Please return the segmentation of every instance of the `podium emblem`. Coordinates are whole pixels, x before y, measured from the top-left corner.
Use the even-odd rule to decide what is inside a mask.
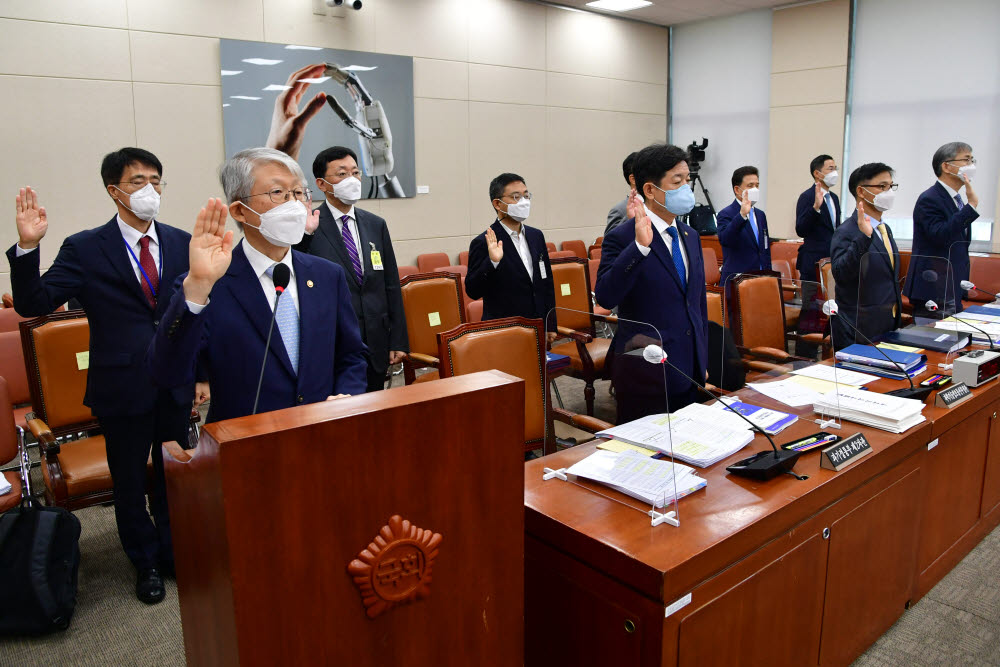
[[[438,548],[443,538],[441,534],[417,527],[398,515],[393,515],[370,544],[349,564],[347,569],[359,591],[368,617],[375,618],[396,606],[429,596],[434,561],[438,554]]]

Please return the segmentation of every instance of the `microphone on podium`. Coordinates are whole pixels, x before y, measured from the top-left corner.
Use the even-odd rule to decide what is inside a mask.
[[[842,323],[846,324],[869,345],[873,347],[888,361],[896,367],[909,383],[910,387],[887,392],[889,395],[920,400],[924,400],[932,391],[932,387],[919,387],[915,386],[911,377],[896,361],[892,359],[880,348],[875,344],[847,319],[839,318]],[[823,308],[823,313],[828,317],[840,315],[836,301],[831,299],[825,302]]]
[[[289,267],[285,264],[279,263],[274,266],[272,274],[272,278],[276,294],[273,312],[264,349],[263,358],[257,387],[254,402],[252,414],[256,414],[265,370],[279,302],[289,283],[291,275]]]
[[[771,451],[763,451],[727,467],[728,471],[736,475],[764,481],[786,472],[800,479],[804,479],[791,471],[801,452],[786,450],[779,450],[771,436],[723,400],[709,392],[706,388],[668,361],[667,354],[659,345],[651,344],[643,348],[642,355],[647,362],[665,364],[684,377],[711,399],[720,400],[727,409],[748,423],[753,431],[764,435],[772,447]]]
[[[958,317],[952,313],[951,317],[957,321],[963,323],[979,332],[985,336],[989,344],[991,352],[996,349],[993,342],[992,337],[978,326],[964,319]],[[929,300],[925,303],[925,307],[929,312],[934,312],[938,310],[938,305],[933,300]]]
[[[998,295],[988,291],[978,286],[972,282],[968,280],[964,280],[960,282],[961,289],[968,291],[973,290],[977,291],[982,292],[996,299],[1000,298]]]

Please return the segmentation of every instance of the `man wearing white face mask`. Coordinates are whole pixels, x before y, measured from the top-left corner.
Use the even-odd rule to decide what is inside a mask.
[[[831,190],[840,182],[835,159],[829,155],[823,154],[813,159],[810,164],[810,172],[814,182],[797,198],[795,232],[804,240],[798,250],[797,267],[801,280],[815,282],[819,280],[816,271],[816,263],[821,259],[829,257],[831,240],[835,230],[840,224],[841,210],[838,196]]]
[[[866,344],[844,320],[852,324],[869,338],[874,338],[899,327],[902,304],[899,285],[900,255],[890,229],[882,220],[884,213],[892,207],[898,185],[893,182],[893,169],[883,163],[867,163],[854,170],[849,179],[849,188],[857,203],[857,210],[836,229],[831,244],[831,260],[839,311],[832,328],[834,348],[840,349],[856,342]]]
[[[89,365],[84,402],[96,416],[105,440],[107,463],[114,487],[115,516],[121,544],[137,571],[136,596],[149,605],[165,598],[163,576],[172,574],[173,558],[160,443],[171,440],[185,442],[194,389],[194,378],[168,392],[155,387],[144,365],[145,352],[168,306],[176,277],[187,271],[189,234],[156,220],[163,188],[162,165],[155,155],[141,148],[126,147],[105,156],[100,169],[106,192],[117,208],[117,214],[105,225],[68,236],[46,274],[39,276],[40,244],[48,229],[47,213],[32,188],[22,188],[17,198],[18,243],[7,251],[15,309],[23,316],[40,316],[51,312],[73,298],[81,304],[89,322]],[[152,453],[153,483],[149,490],[150,512],[146,510],[147,460]]]
[[[483,298],[483,320],[517,316],[529,318],[545,318],[555,305],[554,285],[544,234],[538,229],[524,224],[530,215],[531,197],[523,178],[513,173],[503,173],[492,180],[489,187],[489,196],[497,218],[491,226],[470,242],[468,271],[465,285],[468,296],[473,299]],[[550,340],[556,338],[554,321],[547,326]]]
[[[409,349],[407,331],[395,255],[385,219],[355,206],[362,196],[361,172],[358,167],[356,154],[349,148],[335,145],[320,152],[313,161],[312,169],[317,188],[325,194],[326,200],[318,209],[319,217],[308,224],[302,240],[294,248],[339,264],[345,271],[353,308],[358,318],[362,337],[369,350],[368,391],[384,389],[388,365],[400,363]]]
[[[735,170],[731,179],[735,201],[718,212],[717,219],[719,241],[723,251],[723,262],[720,275],[720,286],[724,287],[731,276],[740,273],[771,269],[771,255],[766,216],[763,211],[755,206],[760,197],[758,169],[752,166],[744,166]]]
[[[914,235],[912,251],[914,255],[947,258],[952,275],[939,277],[936,281],[925,280],[923,276],[934,260],[915,258],[914,267],[909,271],[905,294],[914,302],[945,299],[944,312],[961,311],[964,292],[961,288],[961,282],[970,278],[969,246],[971,239],[971,225],[979,216],[979,199],[972,185],[972,179],[976,169],[976,163],[971,146],[962,142],[951,142],[938,148],[932,159],[932,167],[938,181],[918,197],[913,210]],[[946,284],[950,294],[942,296],[941,292]]]
[[[362,342],[343,269],[337,264],[290,249],[302,239],[309,214],[304,175],[296,162],[283,153],[269,148],[252,148],[237,153],[220,168],[220,178],[229,204],[228,208],[219,200],[211,200],[198,216],[190,246],[190,272],[178,279],[178,287],[147,353],[147,364],[155,381],[166,388],[189,383],[200,363],[207,371],[213,392],[207,422],[253,414],[262,359],[267,358],[256,412],[264,412],[365,392],[366,385],[367,350]],[[244,231],[244,239],[234,247],[232,231],[224,231],[227,211]],[[272,276],[278,264],[284,265],[291,276],[286,288],[279,291]],[[273,314],[275,323],[269,347],[265,348]]]

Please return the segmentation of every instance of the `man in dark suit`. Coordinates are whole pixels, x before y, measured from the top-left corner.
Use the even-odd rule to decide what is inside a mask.
[[[362,188],[356,154],[350,148],[335,146],[318,153],[311,167],[319,190],[325,194],[326,202],[319,207],[318,227],[307,223],[305,236],[295,249],[339,264],[345,272],[352,305],[359,321],[362,339],[368,347],[370,356],[367,374],[367,391],[384,390],[388,365],[400,363],[409,349],[407,331],[396,260],[386,222],[383,218],[356,207],[355,203],[360,200]]]
[[[631,198],[631,194],[615,205],[608,213],[604,236],[608,235],[613,229],[626,220],[632,217],[628,211],[628,203]],[[632,164],[637,153],[633,152],[626,157],[622,164],[622,171],[630,192],[635,189],[635,183],[632,168]]]
[[[531,197],[523,178],[513,173],[504,173],[491,180],[489,194],[497,219],[486,231],[472,240],[469,250],[468,269],[465,286],[468,296],[473,299],[483,298],[483,320],[515,316],[544,319],[555,306],[555,299],[552,275],[544,234],[538,229],[523,224],[529,216]],[[556,337],[554,319],[548,326],[550,340]]]
[[[816,262],[830,256],[830,244],[835,230],[840,224],[841,210],[838,196],[832,192],[831,188],[835,187],[839,180],[836,162],[831,156],[823,154],[813,159],[810,164],[810,172],[815,182],[801,194],[797,200],[795,226],[796,234],[802,238],[803,242],[798,249],[797,266],[801,280],[816,282],[820,279],[816,271]]]
[[[932,159],[932,167],[939,180],[917,198],[913,212],[914,233],[911,264],[904,292],[914,304],[915,315],[929,314],[923,306],[927,300],[938,301],[946,314],[962,311],[962,300],[965,295],[960,282],[969,279],[970,263],[968,250],[971,239],[971,225],[979,216],[978,210],[979,200],[970,180],[976,166],[971,146],[961,142],[952,142],[939,147]],[[965,198],[959,191],[965,187]]]
[[[732,177],[733,191],[737,199],[717,214],[718,237],[723,253],[723,261],[720,277],[720,286],[725,286],[730,276],[740,273],[771,269],[771,256],[766,217],[763,211],[753,205],[759,200],[759,172],[755,166],[743,166],[734,171]]]
[[[232,231],[225,232],[227,208],[220,200],[212,200],[200,211],[190,245],[190,272],[181,277],[161,326],[149,347],[146,362],[155,381],[166,388],[190,383],[199,363],[206,370],[213,393],[208,422],[253,414],[261,362],[268,356],[256,412],[264,412],[361,393],[366,389],[367,356],[353,309],[343,269],[330,261],[292,251],[291,246],[301,241],[308,215],[305,176],[295,161],[275,149],[253,148],[236,153],[219,171],[229,210],[245,237],[234,249]],[[272,274],[279,263],[287,266],[292,277],[279,300]],[[275,324],[269,347],[264,349],[273,313]]]
[[[163,472],[161,442],[175,440],[184,444],[192,405],[194,378],[168,392],[156,388],[143,365],[146,348],[158,327],[172,295],[175,277],[187,271],[189,234],[155,220],[163,187],[161,164],[154,154],[139,148],[124,148],[106,155],[100,169],[105,188],[117,208],[117,215],[104,225],[68,236],[46,274],[39,276],[40,242],[47,232],[47,215],[31,188],[22,188],[17,198],[18,243],[7,251],[15,308],[21,316],[48,315],[70,299],[77,299],[86,313],[90,331],[88,376],[84,402],[97,418],[105,439],[108,465],[113,483],[116,522],[122,547],[137,570],[136,596],[149,605],[161,601],[165,594],[162,576],[173,571],[173,556]],[[147,459],[152,452],[153,484],[149,490],[151,517],[146,508]]]
[[[884,212],[891,208],[897,186],[893,182],[893,170],[883,163],[867,163],[854,170],[849,178],[849,188],[857,203],[857,210],[834,232],[831,248],[832,269],[836,285],[836,299],[840,312],[833,320],[833,343],[837,350],[856,342],[865,343],[848,323],[860,330],[867,338],[874,338],[899,327],[902,303],[899,284],[900,256],[891,231],[882,220]]]
[[[620,320],[609,357],[615,382],[619,423],[666,410],[674,411],[700,399],[698,391],[685,375],[699,382],[705,381],[708,364],[708,338],[705,276],[699,233],[675,218],[690,212],[694,205],[694,195],[688,183],[689,171],[686,151],[673,145],[652,145],[641,150],[636,156],[634,170],[636,185],[645,202],[634,197],[636,217],[619,226],[604,240],[596,287],[596,300],[607,308],[618,307]],[[641,357],[641,347],[662,342],[670,363],[682,371],[684,375],[668,367],[649,364]],[[642,322],[652,326],[632,324],[628,321]]]

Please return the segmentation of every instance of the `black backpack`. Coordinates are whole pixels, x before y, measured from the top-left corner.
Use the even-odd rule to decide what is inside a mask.
[[[687,224],[699,232],[700,236],[717,234],[717,228],[716,221],[711,208],[707,205],[703,204],[697,204],[687,216]]]
[[[76,602],[78,568],[80,563],[79,540],[81,529],[78,518],[62,508],[43,506],[29,499],[0,516],[0,595],[11,604],[0,606],[0,635],[37,635],[65,629],[69,626]]]

